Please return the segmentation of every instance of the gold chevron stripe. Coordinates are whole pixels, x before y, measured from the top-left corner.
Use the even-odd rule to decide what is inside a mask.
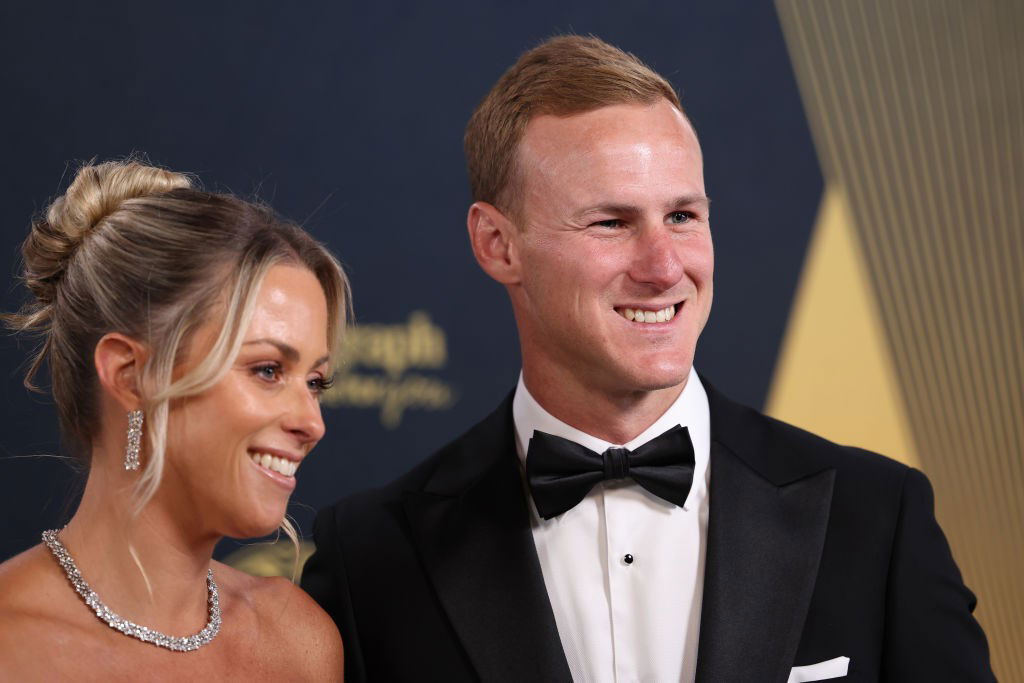
[[[911,466],[919,467],[880,315],[872,294],[845,197],[840,187],[829,186],[825,194],[791,314],[782,352],[777,365],[766,410],[770,415],[815,432],[831,440],[887,454]]]

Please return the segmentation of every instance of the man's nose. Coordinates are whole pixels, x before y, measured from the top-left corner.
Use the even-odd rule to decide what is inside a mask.
[[[637,235],[633,260],[629,273],[631,279],[639,283],[649,285],[659,291],[670,289],[683,277],[684,269],[677,236],[665,225],[644,225]]]
[[[315,395],[309,389],[305,382],[300,383],[296,382],[295,386],[289,388],[287,399],[288,404],[283,423],[284,428],[294,436],[301,445],[314,444],[320,440],[325,434],[325,427],[322,417],[320,404]]]

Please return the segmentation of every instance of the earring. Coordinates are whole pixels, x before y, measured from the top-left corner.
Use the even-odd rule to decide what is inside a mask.
[[[139,460],[144,414],[142,410],[133,410],[128,413],[128,421],[127,444],[125,452],[125,469],[130,471],[137,470],[140,464]]]

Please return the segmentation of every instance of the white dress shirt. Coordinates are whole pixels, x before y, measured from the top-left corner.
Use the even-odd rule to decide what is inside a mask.
[[[695,676],[707,538],[710,424],[707,394],[692,368],[685,388],[670,408],[638,437],[625,444],[611,444],[577,430],[551,415],[533,399],[520,376],[513,403],[517,452],[524,467],[530,438],[535,430],[566,438],[598,453],[617,446],[633,450],[678,424],[689,429],[695,453],[694,482],[682,509],[655,496],[630,480],[598,483],[578,506],[549,520],[542,519],[531,502],[533,535],[550,603],[573,680],[577,683],[692,682]]]

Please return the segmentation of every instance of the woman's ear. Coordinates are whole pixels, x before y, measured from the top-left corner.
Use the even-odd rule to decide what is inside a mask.
[[[140,389],[141,373],[148,356],[147,348],[137,341],[120,333],[108,333],[99,340],[94,351],[94,361],[100,385],[126,412],[138,409],[141,403],[141,394]]]

